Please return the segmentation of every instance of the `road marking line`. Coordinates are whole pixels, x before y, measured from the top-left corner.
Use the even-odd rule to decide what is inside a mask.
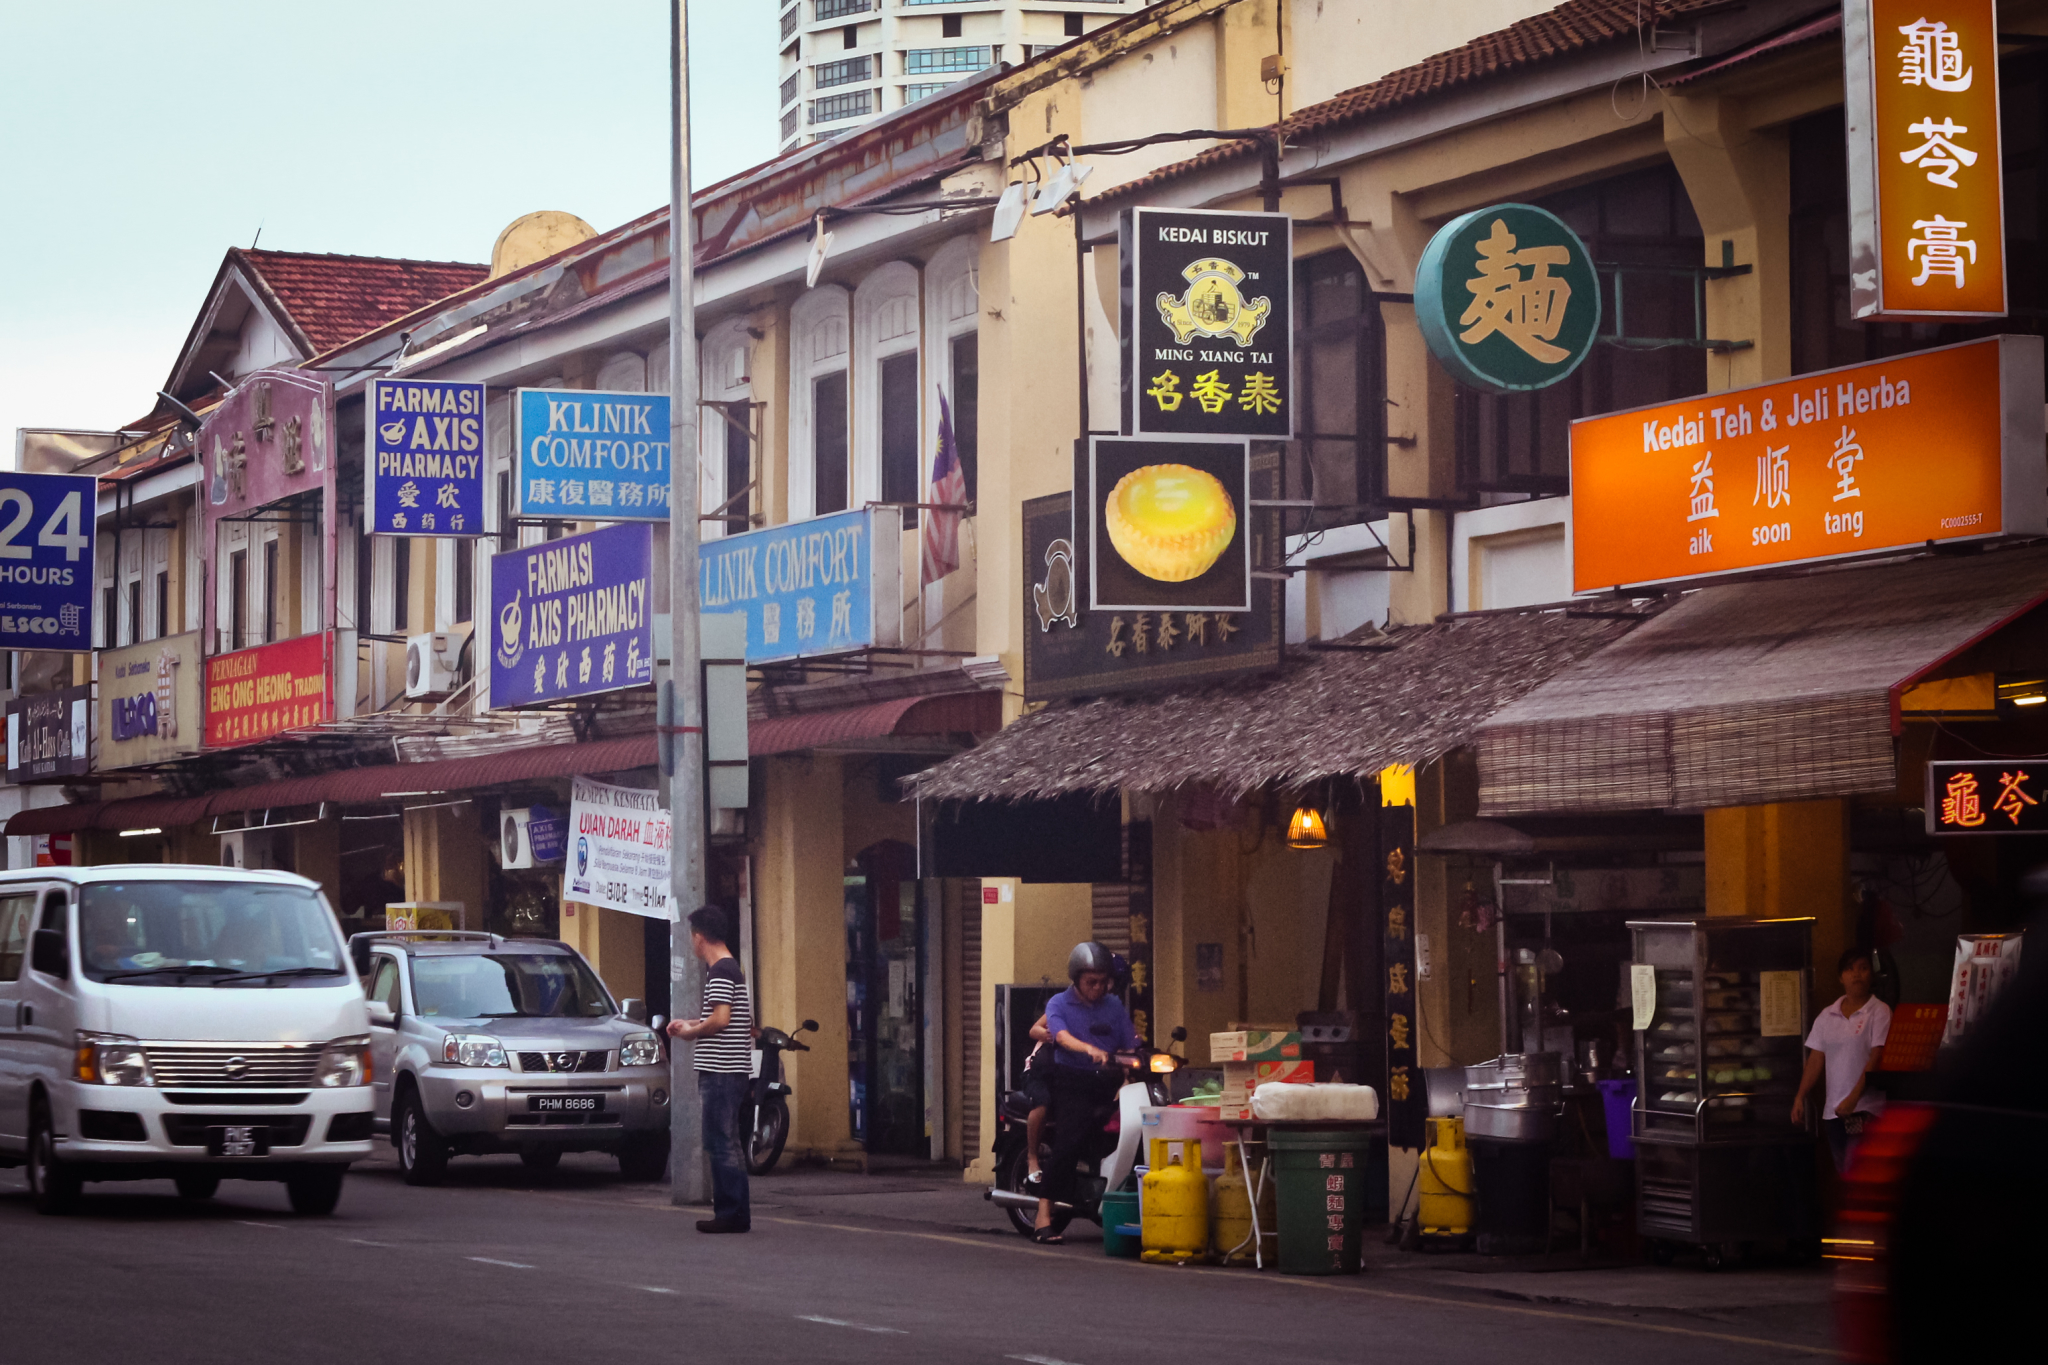
[[[901,1329],[867,1324],[817,1315],[801,1314],[794,1316],[799,1320],[880,1334],[889,1334],[908,1335]]]
[[[234,1220],[242,1225],[273,1230],[286,1230],[284,1226],[275,1224],[246,1220]]]
[[[1660,1324],[1465,1299],[1450,1296],[1376,1289],[1363,1286],[1334,1284],[1304,1277],[1289,1277],[1266,1282],[1292,1288],[1358,1295],[1390,1300],[1456,1307],[1763,1347],[1805,1355],[1836,1356],[1832,1347],[1806,1345],[1756,1337]],[[980,1240],[949,1235],[826,1223],[817,1220],[768,1217],[763,1221],[873,1235],[901,1237],[993,1249],[1009,1254],[1063,1257],[1061,1253],[1011,1245],[997,1239]],[[1222,1277],[1242,1282],[1247,1278],[1240,1272],[1214,1268],[1183,1267],[1182,1276]],[[1126,1263],[1112,1260],[1109,1264],[1125,1269]]]
[[[1004,1359],[1026,1362],[1030,1365],[1074,1365],[1076,1364],[1051,1357],[1038,1355],[1009,1355]]]
[[[396,1244],[357,1238],[343,1238],[344,1241],[354,1244],[373,1247],[386,1248],[394,1247]]]
[[[656,1294],[669,1295],[675,1294],[677,1291],[671,1288],[656,1287],[648,1286],[639,1286],[643,1291]]]
[[[472,1256],[465,1258],[473,1262],[524,1270],[537,1268],[533,1265],[479,1256]]]

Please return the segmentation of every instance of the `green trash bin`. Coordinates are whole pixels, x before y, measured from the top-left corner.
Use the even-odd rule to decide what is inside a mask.
[[[1359,1273],[1361,1266],[1361,1243],[1372,1138],[1369,1133],[1343,1130],[1292,1130],[1275,1128],[1269,1131],[1269,1144],[1277,1186],[1278,1220],[1278,1269],[1287,1274],[1316,1275]]]
[[[1135,1191],[1108,1192],[1102,1197],[1101,1208],[1104,1250],[1109,1257],[1138,1258],[1142,1250],[1139,1194]]]

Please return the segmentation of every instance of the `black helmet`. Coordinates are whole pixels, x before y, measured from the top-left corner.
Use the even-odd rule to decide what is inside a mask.
[[[1077,981],[1085,973],[1097,973],[1113,976],[1115,972],[1114,955],[1103,945],[1093,940],[1076,945],[1070,954],[1068,968],[1070,981]]]

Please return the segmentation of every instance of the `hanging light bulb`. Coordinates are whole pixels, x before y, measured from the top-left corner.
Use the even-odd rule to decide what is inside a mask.
[[[1290,820],[1285,840],[1290,847],[1299,850],[1314,850],[1326,847],[1329,841],[1325,820],[1320,811],[1305,803],[1297,807]]]

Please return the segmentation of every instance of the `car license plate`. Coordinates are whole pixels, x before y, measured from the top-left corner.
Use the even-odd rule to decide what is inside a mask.
[[[229,1125],[208,1128],[208,1151],[211,1156],[230,1158],[244,1158],[268,1155],[268,1128],[263,1126]]]
[[[528,1112],[547,1113],[593,1113],[602,1112],[606,1106],[602,1095],[586,1095],[564,1094],[560,1095],[534,1095],[528,1097]]]

